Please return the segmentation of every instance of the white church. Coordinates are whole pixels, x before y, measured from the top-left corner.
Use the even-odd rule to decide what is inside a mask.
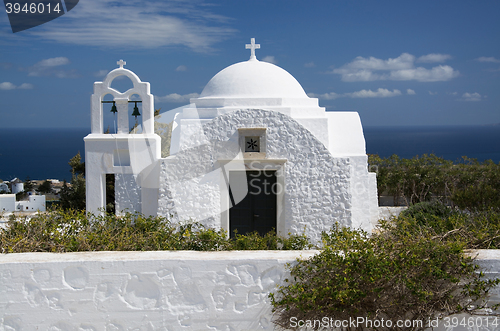
[[[170,143],[170,156],[161,158],[161,137],[155,133],[154,100],[149,83],[141,81],[135,73],[123,67],[126,63],[120,59],[119,67],[110,72],[103,82],[95,82],[91,103],[91,133],[85,137],[86,191],[86,211],[96,214],[102,213],[106,205],[105,175],[115,174],[115,194],[116,212],[120,214],[127,211],[168,217],[173,222],[197,221],[209,227],[224,229],[231,237],[236,231],[243,234],[254,231],[265,233],[274,229],[280,235],[304,233],[314,241],[319,241],[321,232],[329,230],[334,223],[370,231],[379,218],[375,173],[368,173],[364,136],[359,115],[355,112],[328,111],[319,106],[318,99],[308,97],[298,81],[289,73],[276,65],[258,60],[254,51],[260,47],[252,37],[251,44],[245,45],[251,52],[250,60],[231,65],[218,73],[209,81],[198,98],[191,99],[190,104],[174,115]],[[116,133],[104,134],[103,105],[105,95],[111,95],[117,122]],[[129,102],[134,106],[133,95],[138,95],[143,109],[140,115],[140,130],[129,132]],[[118,76],[127,76],[134,86],[123,93],[111,88],[111,84]]]

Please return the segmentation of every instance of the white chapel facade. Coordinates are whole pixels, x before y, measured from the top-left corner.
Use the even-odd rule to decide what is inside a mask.
[[[229,234],[256,231],[263,233],[275,228],[279,235],[304,233],[315,241],[319,241],[321,233],[336,223],[370,231],[378,219],[378,208],[375,173],[368,173],[365,143],[360,118],[357,112],[328,112],[318,104],[318,99],[308,97],[298,81],[286,71],[273,64],[256,60],[255,51],[260,46],[252,39],[251,44],[245,46],[252,52],[249,60],[231,65],[218,73],[209,81],[198,98],[191,99],[191,104],[175,115],[171,136],[170,157],[160,158],[160,137],[154,133],[154,106],[148,83],[143,82],[130,70],[123,68],[124,62],[119,62],[120,67],[110,72],[103,82],[95,82],[91,110],[92,132],[85,139],[86,152],[87,212],[100,213],[105,205],[105,174],[115,174],[115,197],[117,213],[128,211],[169,217],[175,222],[197,221],[207,226],[225,229]],[[117,134],[103,134],[103,97],[110,93],[116,105],[118,129]],[[135,93],[142,100],[142,134],[128,133],[128,104]],[[122,94],[110,87],[113,79],[124,74],[132,80],[134,87]]]

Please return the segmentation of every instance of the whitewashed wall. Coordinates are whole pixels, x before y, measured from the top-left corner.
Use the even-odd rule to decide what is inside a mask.
[[[177,154],[161,160],[159,199],[158,215],[167,216],[172,214],[187,215],[178,221],[185,221],[190,217],[208,226],[216,228],[221,228],[221,190],[220,186],[222,174],[218,171],[218,160],[231,160],[237,157],[240,150],[238,139],[238,128],[265,127],[267,136],[266,159],[278,159],[287,160],[284,164],[284,224],[282,231],[285,235],[289,233],[299,234],[304,233],[314,242],[321,242],[321,232],[329,230],[335,222],[347,226],[352,226],[351,168],[349,157],[334,157],[319,140],[295,120],[278,112],[258,109],[244,109],[221,115],[202,125],[196,126],[190,122],[180,127],[186,130],[184,143]],[[189,214],[196,212],[197,216]]]
[[[62,331],[83,330],[272,330],[271,309],[267,295],[285,276],[285,263],[294,261],[298,256],[307,257],[313,255],[315,251],[236,251],[224,252],[167,251],[163,252],[100,252],[55,254],[51,253],[33,253],[0,255],[0,330],[58,330]]]
[[[273,330],[271,307],[267,295],[286,276],[285,263],[294,262],[297,257],[308,258],[318,251],[237,251],[223,252],[161,251],[157,252],[91,252],[59,254],[55,253],[32,253],[0,255],[0,331],[38,330],[77,331],[84,330],[225,330],[239,331],[246,330]],[[472,252],[489,277],[500,277],[500,250],[480,250]],[[452,330],[500,330],[499,326],[493,326],[469,328],[457,327]],[[500,303],[500,288],[492,290],[491,301]],[[439,330],[450,330],[441,322]]]

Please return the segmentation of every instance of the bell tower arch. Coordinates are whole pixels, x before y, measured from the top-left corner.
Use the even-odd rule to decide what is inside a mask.
[[[91,133],[85,137],[86,191],[86,211],[96,214],[102,214],[106,205],[106,174],[115,174],[115,191],[116,213],[120,214],[126,211],[134,212],[139,211],[147,215],[156,215],[158,195],[158,183],[154,180],[158,167],[157,161],[160,157],[161,138],[154,133],[154,98],[150,91],[150,83],[142,82],[135,73],[122,67],[127,63],[121,59],[117,63],[119,67],[109,72],[103,82],[94,82],[94,91],[91,97]],[[103,130],[103,105],[112,103],[111,111],[115,113],[116,127],[116,133],[105,134]],[[111,87],[112,81],[120,76],[125,76],[132,81],[133,87],[123,92],[117,90]],[[132,115],[141,120],[137,122],[142,128],[142,133],[131,133],[129,123],[129,103],[135,106]],[[113,101],[102,101],[107,94],[112,95]],[[137,102],[142,103],[142,114],[138,111]],[[131,99],[132,95],[139,95],[140,101]]]

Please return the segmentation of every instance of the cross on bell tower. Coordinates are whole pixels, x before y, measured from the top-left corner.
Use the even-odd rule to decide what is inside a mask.
[[[123,66],[127,64],[126,63],[124,60],[120,59],[121,60],[117,61],[117,64],[121,67],[119,68],[123,68]]]
[[[256,44],[255,42],[255,38],[251,38],[251,44],[246,44],[245,47],[247,49],[251,49],[251,53],[250,60],[257,60],[256,57],[255,53],[255,49],[260,49],[260,44]]]

